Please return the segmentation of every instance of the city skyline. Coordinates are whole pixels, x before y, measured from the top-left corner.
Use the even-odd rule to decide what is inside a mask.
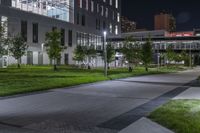
[[[153,0],[146,1],[144,0],[136,0],[132,1],[124,0],[122,2],[122,15],[127,17],[131,20],[135,21],[137,24],[137,28],[145,28],[149,30],[153,30],[154,28],[154,15],[159,13],[163,11],[170,13],[176,18],[177,27],[177,31],[184,31],[193,30],[193,28],[200,28],[200,21],[198,13],[200,10],[198,7],[200,3],[199,1],[196,1],[192,0],[192,2],[182,1],[178,0],[175,2],[172,0],[165,1]]]

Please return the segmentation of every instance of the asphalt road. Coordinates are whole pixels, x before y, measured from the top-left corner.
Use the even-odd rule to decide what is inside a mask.
[[[56,89],[45,92],[26,95],[22,95],[13,97],[3,98],[0,101],[0,133],[71,133],[117,133],[119,130],[104,128],[97,126],[104,123],[152,100],[160,96],[197,78],[200,74],[200,68],[196,68],[193,70],[170,74],[165,74],[136,77],[111,81],[100,82],[93,84],[83,85],[71,88]]]

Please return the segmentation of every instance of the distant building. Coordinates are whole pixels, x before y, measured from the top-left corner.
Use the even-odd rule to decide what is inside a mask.
[[[124,33],[128,32],[132,32],[136,30],[136,22],[132,21],[131,21],[127,18],[123,16],[121,18],[121,31]]]
[[[169,32],[173,32],[176,31],[176,21],[174,17],[170,14],[165,13],[161,13],[154,16],[154,29],[157,30],[165,30]]]
[[[150,35],[151,38],[162,37],[168,36],[169,33],[167,31],[163,30],[154,30],[152,31],[140,31],[134,32],[122,33],[122,37],[126,37],[131,36],[134,38],[142,38],[140,39],[144,38],[148,38]]]

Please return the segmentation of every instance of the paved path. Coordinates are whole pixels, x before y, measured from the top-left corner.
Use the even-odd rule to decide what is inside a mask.
[[[56,89],[44,93],[24,96],[14,97],[0,100],[0,133],[65,133],[116,133],[121,130],[121,128],[109,127],[109,124],[118,120],[123,121],[121,127],[129,126],[131,124],[132,120],[127,123],[123,123],[124,119],[122,118],[127,118],[127,113],[137,108],[139,108],[145,105],[151,105],[152,101],[166,94],[170,94],[175,89],[197,78],[200,73],[200,69],[196,69],[192,71],[181,72],[174,74],[168,74],[145,76],[124,79],[113,81],[109,81],[93,84],[74,87],[71,89]],[[119,117],[124,115],[124,113],[126,117]],[[108,126],[105,124],[108,123]]]
[[[152,121],[147,118],[142,118],[140,119],[126,128],[119,132],[120,133],[174,133],[168,129],[167,129],[156,123]]]
[[[200,87],[192,87],[182,93],[176,97],[175,96],[174,100],[181,99],[196,99],[200,100]]]

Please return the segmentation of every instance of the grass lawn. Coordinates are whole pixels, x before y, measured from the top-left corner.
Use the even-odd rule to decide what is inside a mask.
[[[63,66],[60,67],[58,71],[54,72],[50,66],[34,66],[30,67],[23,67],[20,69],[14,68],[0,69],[0,96],[4,96],[30,92],[37,91],[45,90],[54,88],[65,87],[82,84],[85,83],[89,83],[106,80],[128,77],[140,75],[155,74],[169,72],[173,72],[177,70],[174,68],[169,69],[163,68],[161,68],[158,72],[156,68],[151,68],[149,72],[145,72],[144,68],[135,68],[133,72],[128,74],[127,69],[123,68],[117,69],[113,69],[109,71],[109,75],[107,78],[103,76],[103,70],[101,69],[86,70]]]
[[[164,105],[155,111],[149,116],[153,121],[157,122],[162,125],[172,130],[176,133],[200,133],[200,100],[173,100],[168,103]]]

